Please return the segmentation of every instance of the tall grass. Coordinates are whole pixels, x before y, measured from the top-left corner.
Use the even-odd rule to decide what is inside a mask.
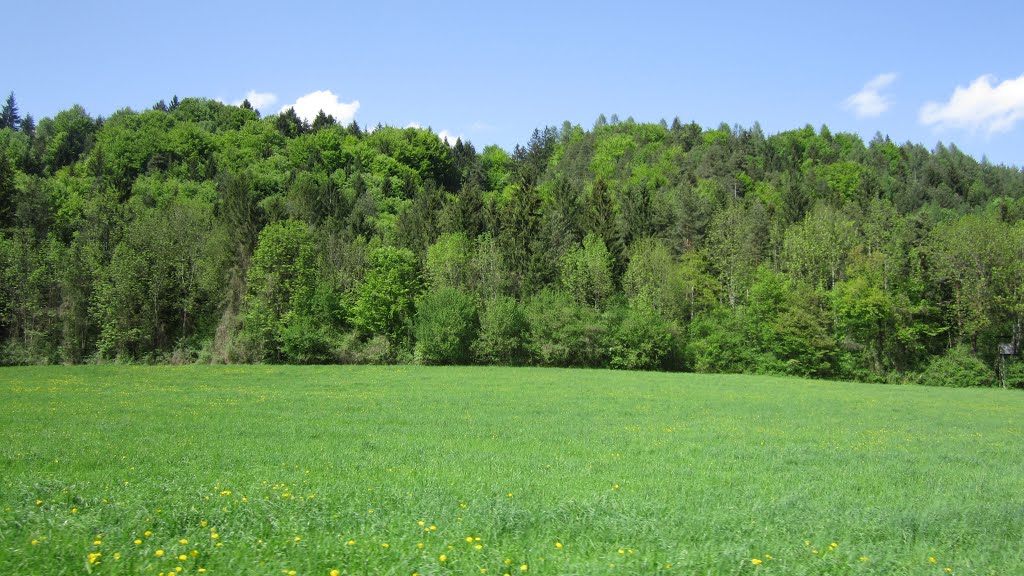
[[[1024,558],[1024,394],[1014,391],[883,386],[758,377],[507,368],[343,367],[98,367],[0,369],[0,574],[51,574],[344,574],[1021,574]]]

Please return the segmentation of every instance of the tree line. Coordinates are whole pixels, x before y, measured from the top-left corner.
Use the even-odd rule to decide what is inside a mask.
[[[899,145],[879,134],[866,144],[858,135],[807,126],[766,137],[759,125],[706,128],[692,122],[640,123],[601,116],[590,129],[568,123],[536,130],[526,145],[512,149],[443,141],[429,129],[340,125],[326,113],[306,123],[291,110],[264,118],[246,102],[236,107],[201,98],[174,99],[145,111],[121,110],[104,119],[75,106],[38,122],[20,115],[12,92],[0,113],[0,360],[3,364],[131,362],[465,363],[764,373],[879,381],[915,381],[949,385],[1024,384],[1024,364],[1019,364],[1024,292],[1024,172],[976,160],[952,146]]]

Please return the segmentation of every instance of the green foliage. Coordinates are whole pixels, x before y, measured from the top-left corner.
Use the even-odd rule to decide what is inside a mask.
[[[623,290],[628,299],[645,301],[665,318],[680,320],[686,317],[689,307],[688,296],[690,292],[683,268],[675,262],[667,246],[658,240],[645,239],[634,244],[631,248],[630,262],[623,279]]]
[[[625,316],[615,332],[610,352],[610,367],[631,370],[680,369],[677,350],[681,349],[678,330],[675,324],[666,320],[646,300],[641,299],[631,302]]]
[[[563,288],[574,298],[577,303],[602,308],[613,294],[614,290],[611,271],[612,259],[602,239],[594,234],[588,234],[584,240],[582,248],[573,246],[561,259],[561,279]]]
[[[525,146],[477,148],[467,140],[445,143],[431,129],[340,126],[324,113],[308,126],[292,109],[263,119],[249,104],[233,106],[207,99],[176,98],[143,111],[121,110],[102,120],[75,106],[37,123],[26,114],[20,126],[0,128],[0,263],[0,347],[8,364],[118,358],[135,361],[395,362],[412,360],[414,334],[431,315],[414,313],[420,290],[458,289],[480,308],[480,333],[458,351],[427,352],[423,360],[497,363],[739,371],[890,381],[911,378],[954,342],[985,362],[994,361],[996,343],[1019,339],[1024,309],[1024,172],[973,160],[953,146],[896,145],[880,134],[866,145],[857,135],[808,126],[766,137],[759,125],[704,128],[693,122],[640,123],[612,115],[588,131],[568,123],[536,129]],[[12,97],[0,114],[9,125],[18,112]]]
[[[920,376],[919,383],[932,386],[957,387],[970,387],[993,386],[996,380],[994,371],[971,354],[970,350],[965,347],[955,347],[950,349],[942,356],[934,358]]]
[[[424,272],[426,283],[434,287],[463,287],[469,285],[471,276],[470,261],[472,254],[471,243],[464,234],[460,233],[442,234],[436,242],[428,248]]]
[[[247,276],[247,291],[242,336],[246,348],[242,353],[244,357],[259,361],[279,361],[288,359],[284,345],[287,334],[289,351],[299,352],[294,361],[310,361],[314,350],[326,346],[302,341],[314,337],[315,331],[302,332],[313,322],[307,316],[311,313],[315,280],[315,243],[307,225],[292,219],[268,225],[261,233]]]
[[[606,362],[608,346],[609,331],[606,319],[600,312],[589,306],[579,304],[567,293],[546,288],[527,301],[526,313],[530,328],[530,337],[528,348],[533,362],[543,366],[599,366]]]
[[[485,302],[480,317],[480,327],[478,336],[472,345],[473,355],[476,361],[482,364],[507,365],[519,365],[527,362],[527,342],[530,326],[522,307],[516,299],[508,296],[495,296]]]
[[[475,300],[471,295],[457,288],[449,286],[442,286],[428,290],[416,303],[415,357],[422,364],[468,364],[472,357],[471,345],[475,339],[479,323]]]
[[[415,299],[420,287],[420,282],[414,254],[407,249],[385,246],[370,252],[368,260],[369,268],[363,280],[354,290],[354,300],[350,309],[350,322],[366,337],[381,335],[389,338],[393,344],[402,345],[408,343],[411,333]]]

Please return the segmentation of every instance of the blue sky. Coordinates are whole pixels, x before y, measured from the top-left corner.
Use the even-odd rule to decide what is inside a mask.
[[[606,3],[596,2],[245,2],[61,2],[37,0],[5,6],[5,65],[0,73],[0,92],[14,91],[21,111],[42,119],[79,102],[93,115],[107,115],[122,107],[142,109],[170,96],[201,96],[235,102],[249,95],[265,115],[297,102],[297,111],[326,108],[337,116],[353,116],[362,125],[419,125],[473,141],[480,148],[493,142],[507,149],[527,141],[534,128],[570,121],[589,128],[600,113],[650,122],[676,117],[708,126],[760,123],[767,134],[810,125],[860,133],[867,141],[877,130],[900,143],[910,140],[932,148],[939,140],[996,163],[1024,166],[1024,58],[1019,39],[1024,3],[1016,2],[663,2]]]

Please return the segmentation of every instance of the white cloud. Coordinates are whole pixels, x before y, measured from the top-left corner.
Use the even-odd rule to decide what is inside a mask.
[[[458,140],[463,136],[460,134],[454,134],[447,130],[442,130],[438,132],[438,136],[442,141],[446,141],[450,146],[454,146],[457,140]]]
[[[271,107],[276,102],[278,98],[274,93],[266,92],[257,92],[254,90],[250,90],[243,99],[238,100],[232,103],[233,105],[238,106],[242,104],[243,100],[248,100],[252,107],[258,110]]]
[[[283,106],[280,111],[293,108],[298,116],[308,122],[312,122],[321,110],[326,114],[333,116],[339,124],[346,125],[352,121],[360,106],[359,100],[348,103],[339,101],[339,97],[329,90],[321,90],[309,93],[298,98],[295,103]]]
[[[993,87],[996,78],[991,75],[982,75],[971,83],[968,87],[957,86],[948,102],[944,103],[930,102],[925,103],[920,110],[919,117],[920,122],[925,125],[933,125],[939,128],[958,128],[972,131],[983,130],[990,134],[1010,131],[1018,121],[1024,119],[1024,74],[1015,79],[1006,80]]]
[[[436,135],[443,141],[447,140],[447,141],[450,146],[454,146],[454,145],[458,139],[462,138],[462,134],[455,134],[448,130],[440,130]],[[408,128],[422,129],[424,127],[418,122],[414,121],[407,124],[405,127]]]
[[[845,109],[852,110],[858,117],[877,117],[889,109],[890,102],[887,96],[881,94],[881,90],[891,84],[898,76],[894,73],[886,73],[877,76],[864,85],[860,91],[850,96],[845,100],[843,105]]]

